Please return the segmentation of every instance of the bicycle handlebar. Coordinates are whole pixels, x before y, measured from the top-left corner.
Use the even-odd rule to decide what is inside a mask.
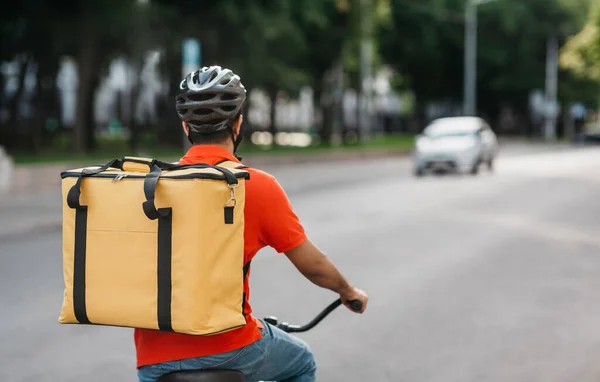
[[[304,332],[309,330],[316,326],[320,322],[328,315],[334,310],[342,304],[341,299],[337,299],[316,316],[312,321],[307,324],[303,326],[293,325],[286,322],[278,323],[277,318],[273,317],[264,318],[268,323],[273,325],[286,332],[291,333]],[[357,300],[349,301],[350,308],[354,311],[359,312],[362,310],[362,305],[361,301]]]

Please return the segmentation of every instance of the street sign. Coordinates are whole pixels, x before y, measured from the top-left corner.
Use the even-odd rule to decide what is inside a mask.
[[[201,48],[200,44],[198,40],[193,38],[188,38],[183,41],[182,48],[182,71],[184,76],[193,71],[199,69],[201,62]]]
[[[182,46],[182,79],[190,73],[199,69],[201,64],[201,46],[198,40],[193,38],[188,38],[183,41]],[[183,136],[183,141],[184,151],[187,151],[191,145],[188,140],[184,133]]]
[[[577,102],[571,105],[570,114],[573,119],[585,119],[586,109],[584,104],[580,102]]]

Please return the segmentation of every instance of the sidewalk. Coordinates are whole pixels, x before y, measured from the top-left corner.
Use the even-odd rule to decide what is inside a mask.
[[[13,194],[7,194],[0,197],[0,241],[34,232],[53,230],[52,231],[60,230],[62,222],[62,210],[61,191],[58,187],[35,193],[17,195]]]

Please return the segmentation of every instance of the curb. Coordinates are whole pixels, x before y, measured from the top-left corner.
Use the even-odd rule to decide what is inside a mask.
[[[337,162],[407,156],[411,150],[407,149],[391,149],[368,149],[345,151],[338,151],[334,150],[325,152],[306,153],[254,154],[242,155],[244,164],[256,168],[305,164],[325,162]],[[52,164],[17,165],[14,170],[12,182],[9,192],[18,194],[38,192],[60,187],[61,183],[60,173],[65,170],[99,164],[95,161],[90,163],[80,162],[67,162]]]

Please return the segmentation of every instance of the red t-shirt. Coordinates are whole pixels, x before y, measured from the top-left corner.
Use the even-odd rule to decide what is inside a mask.
[[[261,248],[270,246],[280,253],[288,251],[303,243],[306,239],[306,235],[284,191],[274,177],[260,170],[248,169],[251,178],[246,182],[245,210],[244,253],[245,263],[251,260]],[[207,336],[198,336],[144,329],[134,329],[134,335],[137,357],[137,367],[152,364],[229,352],[248,345],[260,339],[261,334],[258,328],[262,326],[259,320],[251,315],[252,310],[248,300],[250,295],[248,281],[250,274],[243,285],[246,293],[245,312],[248,318],[247,323],[244,327],[217,335]],[[210,145],[192,146],[180,161],[181,164],[205,163],[212,165],[227,160],[239,162],[232,153],[218,146]]]

